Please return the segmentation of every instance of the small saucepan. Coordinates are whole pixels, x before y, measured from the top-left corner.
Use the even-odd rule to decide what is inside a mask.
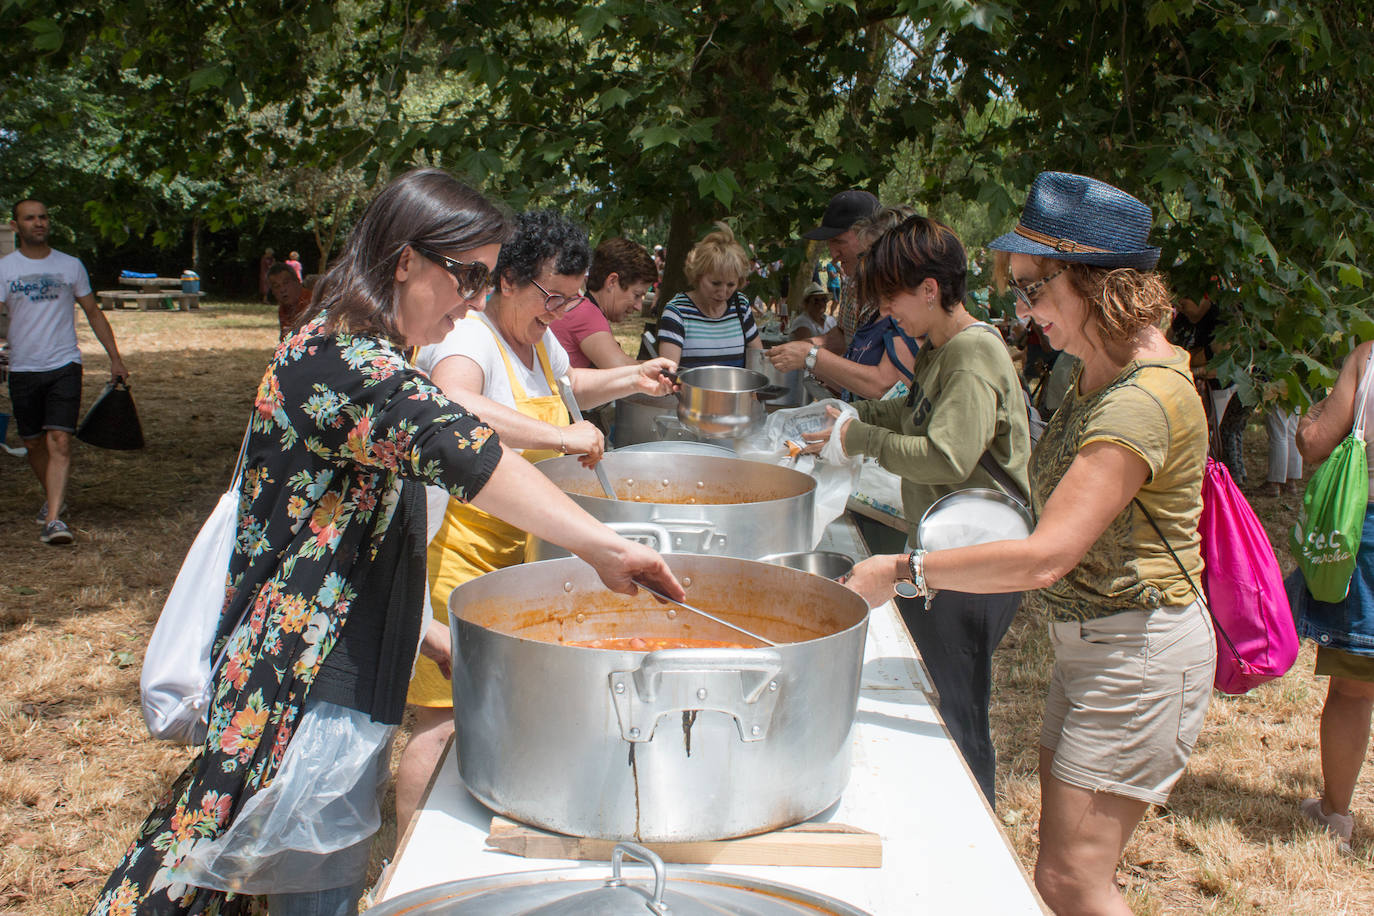
[[[676,377],[679,387],[678,417],[686,426],[707,437],[728,437],[745,435],[761,422],[764,414],[763,402],[779,396],[786,391],[780,386],[769,386],[767,377],[759,372],[738,367],[706,366],[679,371]]]

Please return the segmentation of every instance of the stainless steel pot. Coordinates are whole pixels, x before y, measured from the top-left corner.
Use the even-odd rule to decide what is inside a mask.
[[[781,408],[788,408],[801,406],[805,403],[804,372],[800,369],[783,372],[776,369],[768,359],[763,349],[745,349],[746,368],[763,374],[770,386],[777,386],[783,393],[766,401],[766,407]]]
[[[831,551],[807,551],[802,552],[762,556],[759,561],[784,566],[838,581],[848,576],[853,571],[854,561],[848,555]]]
[[[838,799],[849,777],[850,732],[857,704],[868,611],[860,596],[836,583],[784,567],[725,557],[676,555],[665,558],[686,587],[688,601],[782,644],[762,649],[673,649],[645,652],[583,648],[566,643],[615,637],[668,637],[735,642],[731,629],[655,601],[642,591],[634,598],[608,592],[584,562],[571,558],[499,569],[458,586],[450,596],[454,706],[460,774],[474,797],[505,816],[576,836],[661,842],[726,838],[780,828],[816,815]]]
[[[569,916],[651,916],[665,913],[674,916],[718,916],[723,913],[746,913],[755,916],[797,916],[801,914],[847,916],[868,916],[863,911],[823,894],[769,880],[674,866],[671,871],[654,852],[631,842],[616,845],[610,865],[610,876],[604,879],[588,878],[586,869],[551,869],[469,878],[418,889],[371,907],[368,912],[377,916]],[[636,879],[622,863],[625,857],[640,859],[654,869],[651,880]]]
[[[563,456],[539,462],[536,466],[585,510],[622,533],[663,553],[696,553],[749,557],[810,549],[816,481],[811,476],[792,469],[734,458],[654,453],[616,452],[607,453],[602,461],[619,499],[606,500],[593,473],[581,465],[576,456]],[[533,536],[527,540],[527,560],[569,556],[569,551]]]
[[[946,494],[930,505],[920,520],[917,530],[918,546],[934,551],[1010,539],[1021,539],[1029,536],[1034,527],[1034,521],[1025,505],[999,490],[987,488],[967,488]]]
[[[699,442],[706,438],[685,426],[677,417],[678,399],[676,395],[655,397],[640,393],[614,401],[613,440],[616,448],[643,443],[666,441]],[[733,440],[729,438],[718,438],[710,441],[733,452]]]
[[[738,437],[748,434],[762,423],[765,413],[762,396],[775,396],[777,389],[769,389],[768,379],[760,372],[737,367],[719,366],[705,366],[680,371],[677,377],[679,385],[677,415],[684,425],[707,437]]]

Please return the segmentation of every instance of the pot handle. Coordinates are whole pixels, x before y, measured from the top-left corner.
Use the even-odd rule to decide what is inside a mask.
[[[785,385],[772,384],[756,390],[753,395],[760,401],[767,401],[787,395],[791,390]]]
[[[722,532],[718,532],[715,523],[701,519],[677,519],[656,516],[650,519],[653,525],[660,527],[675,538],[678,546],[686,548],[679,552],[706,554],[720,553],[726,547],[727,535]],[[685,538],[695,538],[695,544],[685,542]]]
[[[766,738],[780,690],[781,654],[778,649],[667,649],[647,654],[637,669],[611,672],[609,685],[624,740],[634,743],[651,741],[659,718],[669,714],[704,710],[724,713],[734,717],[742,742],[754,742]]]
[[[661,554],[669,554],[673,552],[672,536],[669,530],[662,525],[649,522],[607,522],[607,526],[622,537],[645,545]]]
[[[654,889],[652,899],[647,906],[650,912],[664,916],[671,912],[664,903],[663,898],[666,882],[666,866],[662,858],[651,850],[638,844],[626,841],[616,843],[611,857],[612,877],[605,881],[605,887],[624,887],[626,883],[622,876],[623,860],[627,855],[649,865],[653,869],[654,879]]]

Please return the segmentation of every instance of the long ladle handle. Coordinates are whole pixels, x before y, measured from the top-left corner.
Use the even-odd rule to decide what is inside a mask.
[[[672,604],[738,632],[768,646],[774,647],[779,644],[749,630],[731,623],[721,618],[674,599],[639,580],[634,580],[635,584],[657,598]]]
[[[557,380],[560,395],[574,423],[584,419],[569,380],[565,375]],[[592,468],[607,498],[611,500],[618,500],[618,497],[603,465],[599,462]]]

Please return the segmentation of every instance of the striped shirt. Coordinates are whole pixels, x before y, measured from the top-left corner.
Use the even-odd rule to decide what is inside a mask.
[[[709,365],[744,366],[744,351],[748,343],[758,338],[759,334],[746,297],[738,291],[732,295],[722,316],[715,318],[705,316],[687,294],[679,293],[666,304],[658,323],[658,344],[671,343],[680,346],[683,352],[678,365],[683,369]]]

